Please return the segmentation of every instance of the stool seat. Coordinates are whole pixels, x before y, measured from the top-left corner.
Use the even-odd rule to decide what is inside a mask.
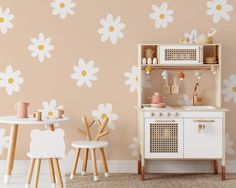
[[[95,141],[81,140],[82,141],[78,141],[72,142],[72,147],[77,148],[83,148],[87,149],[85,148],[91,149],[104,148],[108,146],[108,142],[104,141]]]

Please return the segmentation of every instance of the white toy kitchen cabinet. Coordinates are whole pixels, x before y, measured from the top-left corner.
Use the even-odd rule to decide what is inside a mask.
[[[150,159],[197,160],[212,160],[214,163],[214,172],[218,174],[218,160],[221,164],[222,180],[225,180],[225,114],[227,110],[221,107],[221,44],[196,45],[168,44],[138,44],[138,104],[136,108],[138,112],[138,144],[139,148],[138,171],[141,175],[141,179],[144,180],[145,170],[145,161]],[[172,91],[173,85],[178,86],[177,92]],[[145,82],[149,82],[150,88],[145,88]],[[163,87],[169,87],[168,92]]]

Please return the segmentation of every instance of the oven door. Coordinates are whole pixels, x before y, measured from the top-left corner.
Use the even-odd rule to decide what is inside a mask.
[[[145,158],[161,158],[165,159],[170,158],[183,158],[183,119],[181,118],[145,118]]]

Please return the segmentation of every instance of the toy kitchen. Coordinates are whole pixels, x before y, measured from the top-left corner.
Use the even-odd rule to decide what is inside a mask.
[[[218,172],[218,162],[221,162],[221,172],[222,180],[225,180],[225,114],[227,109],[222,108],[221,103],[221,44],[138,44],[138,105],[136,108],[138,112],[138,142],[139,148],[138,171],[141,175],[141,179],[144,180],[145,170],[145,161],[150,159],[197,160],[212,160],[214,168],[212,170],[216,175]]]

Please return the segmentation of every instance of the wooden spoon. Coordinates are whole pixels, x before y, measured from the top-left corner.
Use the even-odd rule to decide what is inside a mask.
[[[177,77],[175,73],[174,76],[174,84],[172,85],[171,92],[174,94],[178,94],[179,92],[179,87],[177,83]]]
[[[165,82],[163,88],[163,93],[168,94],[170,93],[170,87],[168,83],[168,76],[165,80]]]

